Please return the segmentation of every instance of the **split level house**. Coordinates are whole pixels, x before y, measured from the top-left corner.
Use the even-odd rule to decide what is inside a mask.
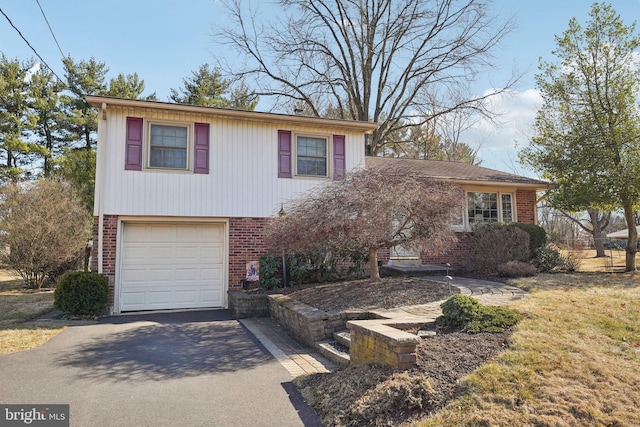
[[[475,222],[536,222],[536,191],[547,187],[544,182],[466,164],[414,160],[365,158],[364,136],[377,128],[373,123],[237,110],[98,96],[86,96],[88,103],[99,110],[92,262],[91,269],[109,277],[111,312],[116,313],[135,311],[227,307],[227,290],[241,289],[249,265],[266,252],[263,240],[265,227],[286,202],[302,195],[316,185],[338,178],[345,171],[377,166],[378,162],[401,161],[433,177],[452,180],[467,190],[468,206],[456,227],[463,233]],[[391,251],[391,258],[417,257],[426,263],[447,262],[458,265],[457,259],[464,256],[464,246],[437,257]]]

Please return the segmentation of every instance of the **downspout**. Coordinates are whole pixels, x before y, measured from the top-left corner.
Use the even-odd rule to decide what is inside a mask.
[[[105,149],[106,137],[105,139],[106,128],[107,104],[103,102],[101,107],[100,118],[98,125],[98,139],[96,159],[96,170],[95,193],[97,196],[94,201],[94,213],[98,215],[98,253],[98,273],[103,274],[103,243],[104,239],[103,232],[104,225],[103,200],[104,166]]]

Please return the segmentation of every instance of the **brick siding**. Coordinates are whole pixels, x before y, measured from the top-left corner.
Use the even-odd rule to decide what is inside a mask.
[[[115,273],[116,257],[117,221],[118,217],[114,215],[104,215],[103,220],[103,242],[102,246],[103,252],[102,272],[109,280],[109,305],[113,306],[114,300]],[[99,271],[98,266],[98,248],[99,242],[98,238],[99,222],[99,217],[94,217],[93,236],[93,240],[91,270],[96,272]]]
[[[528,224],[537,224],[536,215],[536,205],[537,199],[536,192],[532,190],[519,190],[516,192],[517,218],[518,222]]]
[[[248,261],[257,261],[265,252],[264,237],[265,229],[270,219],[268,218],[230,218],[229,223],[229,284],[229,290],[242,289],[242,283],[246,276],[246,266]]]
[[[421,253],[421,262],[424,264],[440,265],[448,263],[456,270],[469,270],[469,262],[470,246],[468,240],[471,233],[464,233],[457,233],[458,241],[451,249],[439,255],[435,255],[424,252]],[[536,224],[536,209],[535,207],[537,199],[536,192],[532,190],[518,190],[516,193],[517,215],[518,222],[528,224]]]

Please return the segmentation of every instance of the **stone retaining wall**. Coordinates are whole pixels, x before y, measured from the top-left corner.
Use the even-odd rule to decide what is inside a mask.
[[[395,369],[410,369],[416,362],[416,346],[422,341],[418,336],[398,329],[389,324],[389,321],[381,320],[370,320],[366,321],[347,321],[347,326],[350,331],[351,336],[350,359],[351,363],[374,363],[388,365]]]
[[[252,317],[269,317],[269,304],[267,295],[263,294],[250,294],[240,291],[229,290],[228,293],[228,304],[231,314],[234,319],[238,319]]]
[[[333,313],[328,313],[310,306],[304,303],[292,299],[285,294],[268,295],[270,316],[298,339],[310,346],[315,346],[317,342],[332,338],[333,333],[345,329],[347,321],[358,319],[367,319],[371,317],[370,313],[359,311],[349,311]]]

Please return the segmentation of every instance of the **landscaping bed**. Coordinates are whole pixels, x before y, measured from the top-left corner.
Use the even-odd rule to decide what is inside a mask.
[[[330,374],[316,374],[294,380],[305,399],[320,415],[327,426],[368,425],[378,426],[395,425],[422,418],[442,408],[455,397],[461,379],[492,358],[507,347],[513,329],[500,333],[467,334],[451,329],[438,329],[436,335],[425,339],[416,347],[417,363],[413,369],[402,372],[381,366],[363,365],[352,366]]]
[[[346,310],[350,309],[383,308],[387,309],[404,306],[423,304],[444,300],[450,296],[447,284],[432,281],[424,278],[385,278],[380,281],[359,280],[291,288],[278,289],[279,293],[287,293],[289,297],[326,312]],[[458,289],[454,288],[453,292],[458,293]]]

